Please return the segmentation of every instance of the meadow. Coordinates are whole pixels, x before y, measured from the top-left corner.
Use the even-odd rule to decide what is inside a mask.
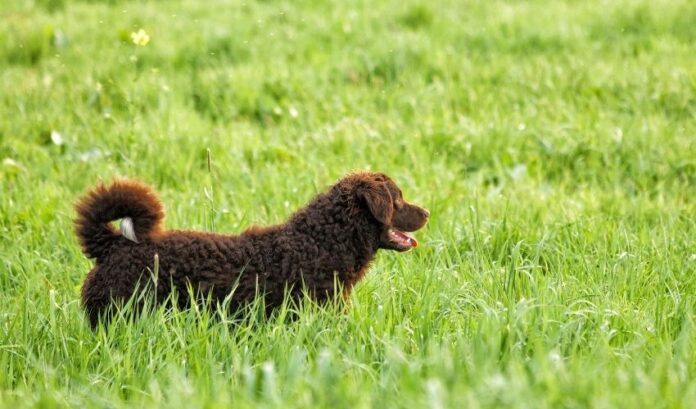
[[[460,0],[238,1],[2,0],[0,12],[0,408],[59,407],[276,408],[315,407],[340,408],[669,408],[694,407],[696,394],[696,7],[690,0],[488,1]],[[235,233],[252,224],[276,224],[343,175],[355,169],[381,170],[394,177],[410,200],[431,210],[430,224],[416,235],[421,245],[406,255],[382,251],[346,306],[289,305],[268,319],[252,311],[237,321],[218,310],[155,311],[136,318],[126,315],[92,332],[79,305],[79,286],[92,263],[81,254],[72,230],[73,201],[94,183],[119,176],[136,177],[155,186],[166,204],[166,226]],[[298,311],[299,319],[287,320],[290,309]]]

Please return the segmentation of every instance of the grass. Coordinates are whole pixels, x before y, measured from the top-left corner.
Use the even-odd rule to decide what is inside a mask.
[[[692,407],[696,399],[696,52],[696,9],[688,0],[545,1],[277,1],[241,2],[9,0],[0,5],[0,392],[0,407],[206,407],[467,407],[471,408]],[[409,254],[382,253],[355,292],[349,310],[302,305],[299,320],[262,319],[252,312],[241,322],[213,318],[217,311],[155,311],[135,320],[126,315],[107,328],[92,333],[79,306],[79,286],[91,263],[78,250],[71,226],[75,198],[99,179],[135,176],[155,185],[167,203],[167,226],[236,232],[249,225],[278,222],[347,171],[363,168],[379,169],[395,177],[409,199],[430,208],[433,219],[418,236],[421,246]],[[129,34],[143,28],[151,37],[146,46],[132,44]]]

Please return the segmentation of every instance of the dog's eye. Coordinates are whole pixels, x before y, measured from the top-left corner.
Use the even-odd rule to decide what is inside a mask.
[[[404,205],[404,203],[402,199],[400,198],[398,198],[394,200],[394,205],[396,209],[399,209],[403,207]]]

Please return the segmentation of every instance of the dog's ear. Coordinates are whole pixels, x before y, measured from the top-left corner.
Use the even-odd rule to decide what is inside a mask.
[[[386,183],[375,182],[371,182],[364,185],[358,189],[358,196],[365,200],[372,215],[382,224],[390,225],[393,214],[393,207],[392,198],[390,193],[386,186]]]

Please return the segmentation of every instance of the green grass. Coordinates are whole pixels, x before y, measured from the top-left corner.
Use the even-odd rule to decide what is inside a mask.
[[[132,1],[4,0],[0,12],[0,407],[169,407],[283,407],[651,408],[694,407],[696,392],[696,9],[691,1],[352,1]],[[303,305],[298,320],[248,318],[235,324],[205,311],[154,312],[136,320],[126,317],[94,333],[89,329],[79,304],[79,286],[90,266],[76,245],[71,226],[74,199],[99,179],[135,176],[156,186],[167,206],[167,226],[236,232],[250,224],[277,223],[343,174],[362,167],[385,171],[396,179],[409,199],[430,208],[433,220],[418,236],[421,246],[407,254],[381,253],[346,310]],[[145,47],[132,44],[129,34],[143,28],[152,38]],[[213,159],[210,173],[205,159],[208,148]]]

